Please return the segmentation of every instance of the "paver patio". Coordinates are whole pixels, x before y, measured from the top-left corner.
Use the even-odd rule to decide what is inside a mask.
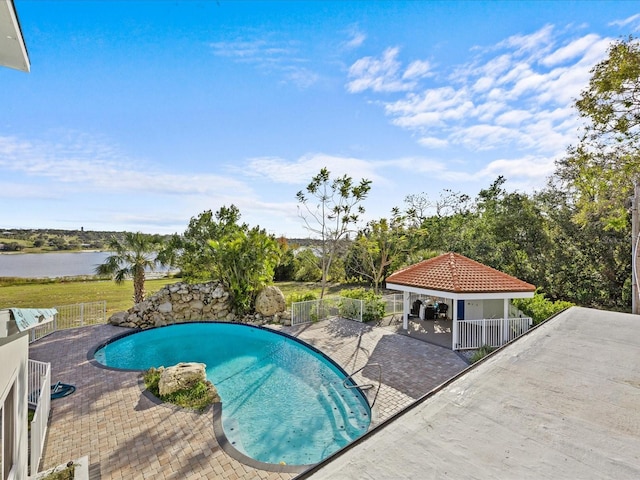
[[[41,467],[45,469],[89,454],[91,479],[278,479],[291,479],[297,474],[258,470],[241,463],[230,456],[218,445],[213,432],[213,414],[210,410],[203,415],[165,405],[159,405],[143,395],[138,372],[115,371],[95,366],[87,357],[89,350],[115,335],[123,333],[125,329],[108,325],[100,325],[57,332],[30,345],[29,358],[52,363],[52,382],[70,383],[76,385],[76,393],[53,401],[49,430]],[[468,366],[455,352],[396,333],[392,327],[377,327],[339,319],[294,327],[275,327],[312,345],[331,357],[350,373],[370,363],[380,363],[382,368],[382,383],[372,417],[375,423],[381,422]],[[377,381],[378,369],[368,366],[354,378],[358,381]]]

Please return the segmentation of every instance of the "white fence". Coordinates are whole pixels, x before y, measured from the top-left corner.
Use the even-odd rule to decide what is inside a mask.
[[[462,350],[467,349],[476,349],[486,345],[493,347],[499,347],[525,333],[533,324],[531,317],[516,317],[506,319],[502,318],[494,319],[464,320],[458,320],[458,337],[456,340],[456,349]]]
[[[339,312],[338,302],[336,297],[327,297],[322,299],[312,300],[300,302],[293,302],[291,306],[292,325],[295,325],[320,321],[334,316],[338,316]]]
[[[35,413],[31,422],[30,439],[30,475],[33,476],[37,473],[45,442],[50,409],[51,395],[50,389],[51,385],[51,367],[50,363],[41,362],[33,360],[28,360],[28,402],[30,407],[35,407]]]
[[[389,315],[402,314],[403,312],[403,294],[391,294],[383,296],[383,300],[385,301],[385,316]]]
[[[324,297],[326,298],[299,302],[293,302],[291,306],[292,321],[292,325],[302,324],[315,322],[327,319],[333,317],[339,317],[361,322],[363,321],[363,313],[366,306],[363,300],[344,297]]]
[[[55,316],[53,321],[38,327],[33,328],[30,333],[30,343],[58,330],[106,323],[106,301],[98,301],[96,302],[75,304],[59,306],[54,307],[58,312]]]

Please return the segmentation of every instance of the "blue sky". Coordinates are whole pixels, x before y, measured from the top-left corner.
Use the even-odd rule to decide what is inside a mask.
[[[249,2],[231,1],[69,1],[15,0],[31,62],[31,74],[0,68],[0,228],[48,228],[139,231],[151,233],[184,232],[190,218],[206,210],[236,204],[246,222],[279,236],[306,237],[295,196],[324,165],[334,174],[373,180],[364,221],[387,216],[393,206],[403,207],[406,195],[424,193],[434,202],[445,188],[474,196],[501,175],[507,178],[506,189],[529,192],[542,188],[569,145],[577,141],[580,122],[572,103],[588,83],[590,69],[605,56],[609,43],[640,30],[640,7],[637,2],[517,1],[483,2],[383,1]]]

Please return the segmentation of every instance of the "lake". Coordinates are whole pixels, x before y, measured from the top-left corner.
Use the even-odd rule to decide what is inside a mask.
[[[40,253],[36,254],[24,253],[0,254],[0,277],[39,278],[48,278],[95,275],[95,267],[104,262],[111,252],[57,252],[53,253]],[[158,271],[166,271],[166,269],[158,269]]]

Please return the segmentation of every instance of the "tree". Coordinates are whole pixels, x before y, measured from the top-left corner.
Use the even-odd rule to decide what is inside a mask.
[[[331,265],[340,241],[349,233],[353,231],[352,226],[358,222],[359,216],[364,213],[364,208],[360,203],[366,199],[371,187],[371,180],[361,179],[359,184],[354,184],[353,179],[347,175],[331,180],[329,170],[325,167],[313,178],[306,188],[306,192],[300,191],[296,195],[298,202],[305,207],[305,213],[299,212],[307,230],[320,236],[321,246],[320,252],[322,276],[321,281],[321,299],[324,295]]]
[[[249,312],[253,308],[255,297],[260,289],[273,280],[275,268],[279,260],[281,250],[275,238],[258,227],[250,228],[246,223],[240,224],[240,211],[235,205],[229,207],[223,206],[214,214],[209,210],[190,220],[189,225],[183,236],[175,236],[170,240],[171,248],[164,252],[163,258],[172,258],[171,263],[179,267],[185,280],[189,282],[200,282],[214,280],[220,281],[230,291],[232,304],[237,313],[242,314]]]
[[[135,233],[125,232],[121,240],[114,236],[109,242],[108,246],[113,255],[108,256],[103,264],[97,266],[95,270],[98,275],[112,275],[116,283],[122,283],[127,277],[132,277],[134,285],[134,302],[139,303],[145,300],[145,271],[148,269],[152,270],[161,263],[157,257],[158,253],[162,248],[162,237],[155,235],[149,235],[139,232]]]
[[[242,314],[249,313],[253,309],[255,299],[260,289],[273,281],[274,270],[279,261],[280,249],[274,237],[268,234],[257,226],[250,229],[243,226],[223,233],[219,238],[209,240],[208,244],[214,259],[212,273],[213,277],[219,279],[229,290],[232,296],[232,303],[237,313]]]
[[[593,217],[605,219],[605,227],[620,230],[629,228],[627,203],[633,191],[634,184],[640,180],[640,43],[632,37],[614,43],[610,46],[607,57],[593,68],[589,84],[576,102],[577,111],[586,121],[584,133],[578,145],[570,148],[566,157],[559,162],[556,174],[574,194],[578,208],[578,220],[584,225]]]
[[[393,208],[390,220],[383,218],[379,220],[370,221],[364,229],[359,232],[353,245],[358,262],[351,262],[350,267],[355,275],[370,280],[376,293],[389,273],[389,269],[395,261],[396,266],[403,260],[399,259],[407,248],[406,233],[403,225],[404,219],[397,208]]]
[[[223,206],[215,214],[210,210],[204,211],[196,217],[192,217],[186,230],[182,236],[174,235],[169,242],[168,247],[162,253],[162,257],[165,261],[179,268],[183,277],[186,281],[194,283],[211,280],[216,260],[207,241],[219,239],[229,233],[238,229],[248,229],[247,224],[239,225],[240,213],[236,206],[232,205],[229,207]]]

